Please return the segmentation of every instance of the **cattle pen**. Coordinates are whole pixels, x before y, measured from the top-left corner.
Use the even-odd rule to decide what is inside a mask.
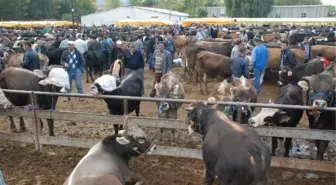
[[[40,135],[40,125],[37,119],[47,119],[94,122],[104,123],[123,124],[124,116],[103,115],[84,113],[57,111],[45,111],[33,108],[30,112],[20,108],[15,107],[13,108],[0,111],[0,116],[9,116],[29,118],[33,119],[34,123],[34,134],[17,134],[0,132],[0,139],[4,140],[31,143],[35,144],[36,150],[42,151],[42,145],[49,145],[64,146],[84,148],[91,148],[98,140],[72,138],[61,136],[52,137]],[[311,140],[321,140],[336,141],[336,132],[332,130],[317,130],[296,128],[274,127],[262,127],[258,128],[254,128],[260,136],[297,138]],[[336,173],[336,163],[327,161],[320,161],[305,159],[277,157],[272,157],[272,161],[271,166],[285,168]],[[163,119],[143,117],[135,117],[131,116],[130,118],[133,122],[142,127],[149,127],[187,130],[187,127],[182,120]],[[174,147],[162,146],[158,146],[156,150],[152,155],[157,155],[198,159],[202,158],[201,152],[196,149]],[[124,107],[127,111],[127,100],[134,100],[149,101],[156,102],[161,101],[187,103],[195,102],[201,100],[179,99],[166,99],[143,97],[111,96],[102,95],[98,98],[122,99],[124,100]],[[26,91],[11,90],[3,89],[4,92],[13,93],[29,94],[32,102],[36,101],[36,95],[42,95],[89,98],[97,98],[88,94],[68,94]],[[273,104],[251,103],[225,102],[218,101],[217,103],[223,105],[246,105],[258,107],[280,108],[297,109],[303,109],[307,110],[312,108],[307,106],[293,106]],[[336,108],[326,108],[325,111],[336,111]],[[35,107],[33,102],[33,107]]]

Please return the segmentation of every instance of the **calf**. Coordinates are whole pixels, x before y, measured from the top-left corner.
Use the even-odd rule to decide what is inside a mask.
[[[242,76],[241,78],[237,78],[233,77],[231,84],[226,80],[220,83],[210,95],[209,102],[217,100],[220,101],[227,101],[244,102],[248,102],[257,103],[257,94],[253,84],[253,80],[249,80]],[[241,106],[240,114],[242,115],[238,115],[239,111],[237,105],[231,105],[225,106],[219,105],[215,105],[216,109],[224,112],[234,120],[232,121],[238,121],[238,117],[240,116],[240,124],[247,124],[249,119],[252,115],[254,108],[249,106]]]
[[[201,51],[201,52],[197,54],[197,61],[196,78],[199,78],[200,89],[200,93],[203,94],[202,82],[203,82],[205,86],[206,92],[208,95],[209,91],[207,85],[207,77],[220,79],[219,80],[221,81],[232,76],[231,68],[232,62],[231,58],[226,56],[206,51]]]
[[[169,71],[169,72],[161,77],[161,79],[160,83],[156,84],[155,85],[156,93],[156,97],[158,98],[173,99],[184,99],[184,89],[179,76]],[[158,117],[160,118],[177,119],[177,112],[182,105],[182,103],[175,103],[167,102],[161,101],[163,102],[157,102],[158,110]],[[160,140],[162,140],[162,137],[164,129],[160,127]],[[172,138],[170,139],[173,139],[175,131],[176,130],[172,129]]]
[[[143,184],[144,180],[142,176],[130,170],[128,163],[131,158],[144,154],[149,154],[153,152],[155,148],[155,146],[147,136],[145,132],[136,125],[127,120],[124,126],[125,130],[120,130],[119,134],[107,137],[95,144],[83,158],[79,162],[75,168],[71,173],[63,185],[110,185]]]
[[[271,156],[266,145],[261,140],[258,134],[253,129],[246,127],[244,127],[232,121],[223,113],[207,106],[204,102],[197,102],[189,105],[186,109],[188,113],[185,123],[189,126],[189,132],[191,133],[195,131],[203,135],[203,140],[204,144],[202,149],[203,159],[206,169],[206,185],[212,185],[216,176],[220,179],[221,184],[248,185],[256,185],[254,184],[266,185],[268,180],[268,176],[270,168]]]
[[[311,106],[315,109],[311,110],[307,110],[306,112],[309,122],[309,127],[312,129],[335,130],[336,115],[335,111],[331,111],[317,110],[321,108],[332,107],[336,107],[335,94],[336,78],[334,78],[328,73],[323,73],[319,74],[302,78],[302,80],[297,84],[302,88],[307,91],[306,94],[307,96],[306,105]],[[322,160],[329,143],[329,141],[316,140],[315,143],[318,150],[316,158],[318,160]]]
[[[301,79],[301,78],[305,76],[309,76],[323,72],[324,68],[323,65],[323,61],[322,61],[318,59],[313,59],[307,63],[290,69],[291,68],[286,67],[283,69],[279,71],[279,79],[278,84],[281,86],[283,86],[289,83],[290,84],[296,85]]]
[[[275,126],[288,127],[296,127],[299,123],[300,119],[301,119],[303,114],[303,110],[287,109],[282,109],[282,110],[271,108],[262,108],[261,112],[257,115],[249,119],[249,124],[255,127],[261,126],[266,124],[270,124]],[[293,85],[289,84],[280,88],[280,92],[275,102],[276,104],[295,105],[303,105],[302,95],[302,91],[300,87]],[[285,151],[284,156],[289,158],[289,150],[290,152],[292,138],[286,138],[285,143]],[[276,150],[278,143],[277,137],[272,137],[272,155],[275,156],[276,154]]]
[[[117,82],[116,78],[110,75],[104,75],[96,80],[93,85],[90,86],[91,93],[94,95],[98,95],[100,94],[107,95],[130,96],[142,97],[143,79],[144,72],[142,68],[132,72],[128,74],[126,78],[122,80],[119,86],[117,86]],[[127,101],[127,112],[124,112],[124,101],[120,99],[104,99],[104,100],[108,107],[110,114],[115,115],[121,115],[128,114],[134,111],[136,112],[136,116],[139,116],[140,106],[140,100],[131,100]],[[119,129],[119,125],[114,125],[115,134],[117,134]]]

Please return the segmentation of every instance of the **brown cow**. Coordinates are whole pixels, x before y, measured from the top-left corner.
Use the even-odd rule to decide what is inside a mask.
[[[216,78],[221,81],[227,78],[231,77],[232,73],[231,74],[231,69],[232,61],[230,57],[225,56],[206,51],[201,51],[201,52],[197,54],[197,63],[196,78],[198,78],[200,86],[200,94],[205,94],[203,92],[202,83],[204,83],[206,90],[207,95],[209,92],[207,85],[207,77],[214,78]]]
[[[198,41],[194,44],[190,44],[185,48],[185,52],[183,54],[184,70],[184,74],[189,80],[190,83],[191,79],[191,72],[195,70],[196,62],[197,58],[197,54],[202,51],[207,51],[223,55],[230,57],[233,46],[231,43],[215,41],[214,42],[208,41]]]
[[[181,56],[184,49],[188,44],[196,41],[194,36],[190,36],[181,35],[177,36],[174,36],[173,41],[174,39],[174,45],[176,52],[179,55],[177,56]]]
[[[251,102],[256,103],[257,101],[257,97],[258,97],[255,89],[253,80],[247,79],[246,78],[242,76],[241,78],[235,78],[235,76],[230,84],[226,79],[215,87],[208,100],[208,102],[213,103],[217,100],[218,101],[228,101],[247,102]],[[248,120],[252,115],[253,108],[242,106],[241,109],[241,123],[246,124],[248,123]],[[225,111],[226,106],[215,104],[213,107],[222,112]],[[236,121],[237,117],[233,118],[232,115],[228,115],[231,116],[234,120],[232,121]],[[238,112],[237,109],[233,109],[236,111]],[[234,108],[231,105],[230,108]]]
[[[311,57],[314,58],[316,57],[318,53],[321,53],[327,60],[332,61],[336,60],[336,46],[317,45],[313,45],[315,46],[312,46]]]
[[[21,63],[23,62],[24,53],[13,53],[9,54],[7,59],[5,59],[6,63],[6,67],[21,67]],[[49,58],[45,55],[39,53],[40,63],[40,68],[43,72],[48,67],[49,63]]]
[[[267,65],[268,70],[269,69],[279,69],[280,64],[281,48],[268,48],[269,57]],[[305,59],[305,55],[304,51],[300,48],[293,48],[291,49],[295,56],[298,63],[298,64],[303,62]]]
[[[282,37],[278,34],[270,33],[272,34],[263,34],[261,37],[261,38],[265,43],[274,42],[272,41],[276,38],[275,37],[281,38]]]

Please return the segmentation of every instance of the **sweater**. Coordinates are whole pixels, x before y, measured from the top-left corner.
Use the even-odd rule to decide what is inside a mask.
[[[129,51],[124,54],[125,58],[124,62],[125,66],[126,67],[133,70],[137,70],[141,68],[143,69],[144,67],[144,59],[142,55],[139,51],[136,50],[133,54],[132,56]]]
[[[269,57],[268,50],[264,45],[259,45],[255,47],[252,52],[252,65],[254,69],[265,69],[267,65],[268,57]]]

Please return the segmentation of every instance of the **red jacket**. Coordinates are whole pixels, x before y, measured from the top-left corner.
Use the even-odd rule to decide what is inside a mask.
[[[323,62],[323,67],[325,68],[331,63],[324,57],[320,57]]]

